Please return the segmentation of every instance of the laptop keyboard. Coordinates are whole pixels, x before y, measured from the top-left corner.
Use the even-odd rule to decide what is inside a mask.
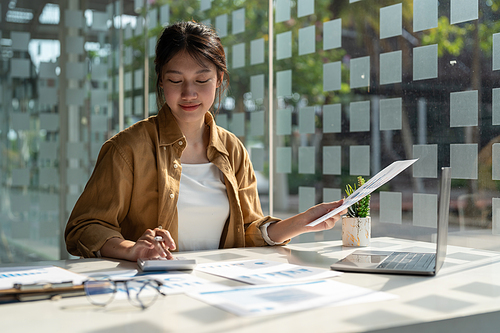
[[[414,270],[420,270],[425,271],[433,268],[433,266],[435,263],[435,253],[423,253],[401,252],[394,252],[388,256],[385,260],[378,265],[377,268],[391,269]]]

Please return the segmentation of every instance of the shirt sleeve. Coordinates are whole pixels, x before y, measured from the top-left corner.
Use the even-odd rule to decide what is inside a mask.
[[[114,144],[108,141],[102,147],[94,170],[83,192],[74,207],[67,224],[65,232],[65,239],[68,252],[76,256],[87,257],[97,257],[101,248],[108,239],[117,237],[122,239],[120,224],[129,208],[132,185],[132,168]]]
[[[236,172],[236,178],[238,182],[238,191],[245,227],[245,246],[283,245],[287,244],[290,240],[284,242],[279,244],[275,243],[271,244],[265,240],[261,227],[267,224],[280,221],[280,219],[269,216],[264,216],[262,211],[257,189],[257,182],[254,170],[251,163],[246,149],[242,146],[241,153],[242,162],[240,167]]]

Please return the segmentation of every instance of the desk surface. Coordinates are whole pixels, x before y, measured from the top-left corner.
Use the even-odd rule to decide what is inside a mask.
[[[352,273],[346,273],[333,279],[358,286],[391,293],[400,296],[394,300],[345,306],[329,306],[298,312],[276,315],[246,318],[237,316],[206,304],[182,294],[161,298],[150,308],[141,310],[130,305],[117,305],[112,303],[104,308],[91,306],[85,297],[74,297],[53,301],[48,300],[0,305],[0,320],[2,332],[148,332],[250,332],[402,332],[498,332],[500,325],[500,253],[453,246],[448,246],[448,253],[444,265],[436,277],[429,277]],[[301,265],[306,265],[328,269],[330,264],[358,248],[343,248],[340,241],[293,244],[284,247],[269,247],[234,249],[184,253],[183,256],[197,259],[199,263],[240,260],[261,258]],[[40,262],[35,265],[51,264],[66,268],[77,273],[83,273],[136,268],[135,263],[121,261],[97,259],[81,259],[50,262]],[[373,239],[369,248],[417,251],[430,251],[436,244],[388,238]],[[238,286],[244,284],[196,271],[192,272],[197,276],[229,286]]]

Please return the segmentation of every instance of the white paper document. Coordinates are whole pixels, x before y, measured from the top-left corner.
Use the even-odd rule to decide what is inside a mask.
[[[183,273],[175,271],[167,272],[142,274],[137,271],[139,270],[127,270],[121,272],[113,271],[102,273],[98,275],[89,275],[89,277],[107,277],[112,280],[124,280],[138,278],[152,279],[161,282],[162,286],[160,287],[161,291],[168,295],[184,293],[191,291],[209,290],[221,287],[209,281],[187,273]],[[117,287],[117,293],[116,295],[117,299],[123,299],[127,298],[127,293],[124,286],[119,284]]]
[[[403,171],[419,159],[412,159],[410,160],[395,161],[375,175],[363,185],[360,187],[348,197],[344,201],[342,205],[312,222],[307,225],[312,227],[334,216],[343,210],[354,204],[368,195]]]
[[[342,274],[341,272],[317,268],[259,259],[254,260],[250,260],[226,262],[219,262],[203,264],[198,264],[196,270],[251,284],[268,284],[285,283],[309,280],[330,278]]]
[[[32,284],[55,283],[69,282],[70,281],[75,285],[81,285],[86,278],[85,276],[54,266],[27,266],[23,267],[8,267],[0,268],[0,289],[9,289],[14,287],[14,284],[25,284],[23,285]]]
[[[239,316],[247,316],[268,315],[296,311],[324,306],[336,306],[360,303],[381,301],[394,299],[398,296],[383,292],[379,292],[331,280],[314,281],[288,284],[257,286],[253,286],[231,289],[226,287],[219,290],[189,293],[187,295],[194,298]]]

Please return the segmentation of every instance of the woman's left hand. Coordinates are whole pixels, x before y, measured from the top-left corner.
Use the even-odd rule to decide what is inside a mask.
[[[306,223],[306,228],[312,232],[326,230],[333,228],[336,222],[340,219],[341,215],[347,214],[347,209],[344,210],[337,214],[314,226],[308,227],[307,225],[315,220],[320,217],[326,214],[342,205],[344,201],[342,200],[332,202],[319,204],[308,209],[304,214],[304,219]]]
[[[304,233],[313,232],[331,229],[340,218],[340,216],[347,213],[347,209],[342,211],[338,214],[331,217],[315,226],[308,227],[307,225],[320,217],[337,208],[343,204],[343,200],[332,202],[319,204],[310,208],[306,211],[284,220],[269,224],[268,229],[267,228],[269,238],[277,243],[282,243],[287,240]]]

